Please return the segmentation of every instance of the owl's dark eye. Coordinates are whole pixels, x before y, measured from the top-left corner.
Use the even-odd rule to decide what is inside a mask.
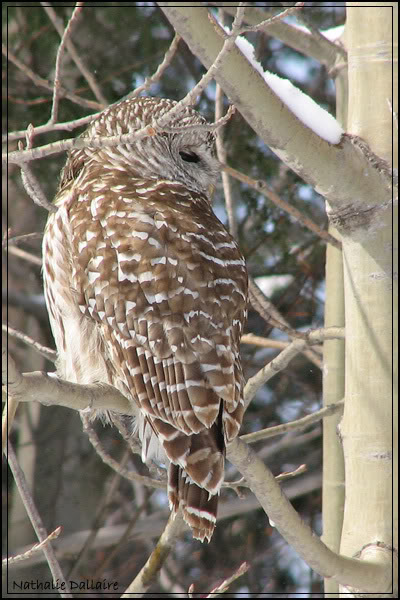
[[[187,152],[181,151],[179,153],[183,161],[184,160],[186,162],[198,163],[200,161],[200,157],[196,154],[193,152]]]

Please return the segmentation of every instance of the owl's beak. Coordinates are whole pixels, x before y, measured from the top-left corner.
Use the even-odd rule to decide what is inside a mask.
[[[208,192],[209,192],[210,199],[212,199],[214,193],[216,188],[215,184],[210,184],[208,188]]]

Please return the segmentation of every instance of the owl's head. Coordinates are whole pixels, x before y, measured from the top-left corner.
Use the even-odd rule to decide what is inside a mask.
[[[220,167],[215,157],[215,134],[200,128],[174,132],[174,128],[186,126],[207,124],[205,120],[197,111],[187,107],[184,110],[164,123],[166,130],[128,143],[109,147],[85,150],[85,155],[97,165],[101,164],[108,170],[113,167],[119,170],[126,170],[135,177],[176,181],[196,191],[208,194],[211,185],[215,183]],[[175,101],[160,98],[140,97],[120,102],[106,109],[97,119],[93,121],[83,136],[88,137],[106,137],[132,133],[146,126],[156,126],[158,120],[176,105]]]

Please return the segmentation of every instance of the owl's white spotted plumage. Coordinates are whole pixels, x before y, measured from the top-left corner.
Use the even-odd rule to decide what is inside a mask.
[[[247,274],[244,260],[234,240],[212,212],[209,194],[219,168],[213,154],[214,136],[205,130],[195,129],[172,133],[170,127],[205,123],[195,110],[187,108],[168,123],[169,130],[116,146],[90,147],[71,151],[63,172],[55,203],[58,210],[49,217],[43,243],[45,296],[58,352],[58,372],[64,379],[80,383],[104,381],[117,387],[132,403],[145,460],[155,456],[170,461],[168,493],[172,511],[182,507],[184,517],[198,540],[211,539],[215,524],[218,495],[224,473],[224,447],[239,431],[244,410],[242,373],[239,354],[239,344],[246,315],[247,293]],[[125,134],[153,124],[175,105],[172,101],[154,98],[138,98],[124,101],[105,110],[89,127],[83,137],[87,139]]]

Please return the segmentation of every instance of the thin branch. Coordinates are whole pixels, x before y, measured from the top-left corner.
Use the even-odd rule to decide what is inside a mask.
[[[14,151],[7,154],[3,153],[2,158],[3,162],[20,164],[76,148],[80,149],[85,148],[101,148],[133,143],[137,140],[150,136],[154,136],[159,132],[174,132],[187,131],[195,129],[209,130],[213,131],[225,124],[232,115],[235,110],[233,106],[229,107],[226,115],[217,122],[210,124],[190,125],[182,127],[169,127],[165,124],[170,120],[170,116],[178,108],[178,104],[156,122],[152,126],[148,125],[139,130],[125,134],[113,136],[88,138],[78,137],[73,139],[63,140],[27,150]]]
[[[287,334],[290,338],[301,339],[307,341],[308,339],[308,334],[295,330],[289,326],[287,322],[284,318],[274,306],[271,301],[267,299],[260,289],[250,277],[249,279],[249,296],[252,304],[259,314],[264,318],[266,322],[271,324]],[[304,349],[304,355],[320,369],[322,369],[322,363],[320,358],[314,350],[308,347]]]
[[[52,107],[51,112],[50,122],[53,123],[57,122],[58,118],[58,112],[60,95],[61,79],[61,70],[66,46],[71,48],[71,44],[68,39],[71,35],[74,27],[82,10],[82,2],[77,2],[72,14],[64,31],[62,27],[58,30],[61,37],[61,41],[57,51],[55,66]],[[54,20],[59,21],[56,16],[54,10],[51,6],[46,5],[44,8],[52,20],[57,30],[57,25]]]
[[[59,582],[59,592],[62,597],[67,598],[74,598],[69,590],[69,586],[66,581],[51,544],[47,541],[48,535],[35,505],[30,491],[27,484],[24,474],[19,465],[12,446],[8,439],[7,450],[7,456],[9,465],[25,508],[39,541],[44,543],[43,549],[46,559],[54,580]]]
[[[47,123],[43,125],[35,127],[33,130],[34,136],[54,131],[71,131],[76,128],[89,124],[94,119],[102,113],[98,112],[81,118],[61,123]],[[27,129],[18,131],[11,132],[2,136],[2,141],[5,142],[8,140],[8,142],[14,141],[26,137]]]
[[[270,379],[277,373],[287,367],[290,362],[296,355],[304,350],[306,346],[306,341],[297,339],[295,340],[275,358],[265,366],[255,375],[248,380],[245,386],[244,391],[245,406],[247,407],[259,389]]]
[[[291,479],[307,472],[307,467],[304,463],[294,470],[289,472],[284,472],[275,477],[275,480],[280,483],[281,482],[286,481],[289,479]]]
[[[164,530],[155,548],[144,566],[136,577],[128,587],[121,598],[138,597],[142,597],[155,580],[170,551],[186,527],[182,516],[179,512],[174,515],[171,514]]]
[[[19,402],[18,400],[12,397],[10,397],[5,399],[2,417],[2,452],[4,452],[7,442],[15,417]],[[3,380],[4,382],[4,375]]]
[[[332,68],[340,56],[347,57],[345,49],[338,45],[333,43],[324,36],[316,38],[309,31],[305,31],[291,24],[280,21],[265,26],[268,35],[278,38],[285,44],[301,53],[314,59],[326,66],[328,73]],[[259,8],[248,7],[245,13],[244,20],[248,23],[258,26],[262,22],[266,20],[265,17],[266,11]],[[236,7],[233,3],[227,6],[227,3],[213,2],[209,4],[219,7],[221,6],[225,12],[231,15],[235,14]]]
[[[155,135],[156,131],[154,127],[146,126],[137,131],[125,134],[113,136],[92,138],[91,139],[80,137],[66,140],[62,140],[28,150],[19,151],[15,151],[2,155],[2,160],[11,163],[20,163],[38,159],[75,148],[79,149],[88,147],[93,148],[106,147],[110,147],[121,144],[128,144],[138,139]]]
[[[256,432],[240,436],[243,441],[247,443],[253,443],[263,439],[265,439],[286,433],[289,431],[298,431],[306,428],[310,425],[320,421],[322,419],[343,410],[344,400],[342,400],[336,403],[328,405],[321,409],[313,413],[299,419],[290,422],[260,430]]]
[[[54,540],[59,536],[62,530],[62,526],[58,526],[53,532],[48,535],[46,539],[39,543],[33,545],[32,548],[21,554],[3,559],[2,562],[2,567],[7,568],[12,565],[18,562],[24,561],[29,559],[36,553],[43,551],[45,545]]]
[[[211,590],[211,592],[204,598],[215,598],[222,594],[227,592],[230,584],[247,572],[250,567],[248,563],[244,562],[238,567],[230,577],[226,579]],[[193,599],[194,589],[194,584],[191,584],[188,591],[188,596]]]
[[[249,333],[242,336],[240,343],[243,344],[254,345],[262,347],[265,347],[282,350],[288,346],[290,342],[284,342],[267,338],[266,338]]]
[[[282,482],[307,472],[307,468],[305,464],[298,466],[295,470],[288,472],[284,472],[277,476],[275,478],[277,482]],[[242,477],[236,481],[228,482],[224,481],[221,486],[224,488],[229,488],[234,490],[241,499],[244,496],[240,493],[239,488],[244,487],[248,488],[249,486],[244,477]],[[240,439],[243,439],[247,436],[240,436]]]
[[[56,212],[57,208],[48,201],[39,183],[30,166],[26,162],[19,164],[21,171],[21,178],[26,191],[35,204],[51,212]],[[32,125],[29,125],[27,129],[27,143],[26,150],[31,150],[34,130]],[[23,144],[19,141],[19,145]]]
[[[235,211],[235,204],[232,192],[232,185],[228,174],[224,171],[222,171],[221,175],[229,225],[229,231],[236,240],[238,236],[238,229]],[[223,115],[223,102],[224,94],[221,86],[217,83],[216,88],[215,115],[215,121],[218,121]],[[227,155],[223,139],[223,132],[220,131],[216,139],[216,143],[217,157],[221,164],[225,164],[227,161]]]
[[[282,20],[291,14],[298,12],[298,10],[304,7],[305,2],[297,2],[295,5],[288,8],[277,14],[262,21],[256,25],[251,26],[247,26],[241,29],[240,34],[241,35],[248,32],[253,32],[258,31],[261,29],[267,29],[271,25],[277,22]]]
[[[140,517],[148,505],[149,499],[154,490],[146,490],[145,499],[139,507],[120,538],[116,543],[114,547],[110,553],[108,553],[103,561],[98,567],[93,576],[93,580],[99,580],[107,570],[110,564],[127,542],[131,536],[131,533],[134,529]]]
[[[61,38],[61,42],[60,47],[65,44],[70,55],[79,70],[87,82],[90,88],[98,101],[104,109],[108,104],[108,101],[104,96],[92,73],[87,69],[69,37],[72,31],[72,26],[75,25],[75,21],[81,13],[83,9],[83,2],[77,2],[74,10],[65,30],[62,21],[57,16],[52,6],[41,2],[42,5],[60,36]]]
[[[51,91],[53,90],[53,84],[39,76],[23,63],[2,43],[2,52],[5,57],[24,73],[27,77],[33,81],[36,86],[43,87]],[[65,98],[81,106],[94,110],[101,110],[105,107],[97,102],[91,101],[69,92],[63,88],[60,88],[60,95]]]
[[[77,573],[80,566],[87,557],[98,534],[100,528],[105,518],[107,512],[116,492],[121,479],[121,474],[114,471],[111,482],[108,488],[107,493],[102,496],[100,503],[97,507],[93,522],[91,527],[91,531],[79,553],[75,561],[71,570],[68,574],[68,579],[73,580]],[[123,467],[131,454],[127,448],[119,464]],[[92,578],[96,581],[96,576]]]
[[[91,424],[89,416],[81,411],[80,415],[83,425],[84,430],[88,436],[90,442],[101,460],[121,476],[127,479],[153,488],[164,489],[167,487],[165,482],[153,479],[128,470],[121,466],[121,464],[110,456],[103,448],[99,439]]]
[[[259,192],[273,202],[277,206],[292,216],[304,226],[318,236],[326,243],[331,243],[335,248],[342,249],[342,243],[326,231],[322,229],[310,219],[302,214],[298,209],[280,198],[276,193],[272,191],[264,181],[260,180],[256,180],[232,168],[225,164],[222,168],[230,175],[236,179],[246,184]]]
[[[264,295],[262,291],[250,276],[249,281],[249,295],[251,303],[254,308],[267,323],[286,333],[289,337],[307,340],[307,334],[296,330],[290,327],[283,316],[268,298]]]
[[[11,234],[11,229],[6,232],[6,233],[3,239],[2,244],[2,248],[12,245],[17,245],[21,243],[29,242],[43,239],[43,232],[34,232],[26,234],[17,235],[9,238],[10,232]]]
[[[214,77],[220,66],[220,65],[226,56],[234,46],[243,18],[245,8],[244,3],[240,3],[236,12],[236,15],[232,27],[231,35],[226,35],[222,49],[218,54],[213,63],[194,88],[157,122],[157,126],[162,128],[174,116],[176,116],[187,106],[195,104],[198,97]],[[224,35],[224,31],[221,27],[220,30],[221,34]]]
[[[2,330],[6,332],[10,336],[18,339],[28,346],[33,349],[48,360],[54,363],[57,358],[57,352],[41,344],[22,332],[8,325],[9,324],[2,323]]]
[[[20,248],[12,246],[11,246],[7,248],[8,253],[22,259],[32,263],[39,267],[42,267],[42,259],[37,257],[30,253]]]
[[[138,96],[141,92],[146,91],[155,83],[158,82],[165,71],[171,63],[174,57],[178,47],[181,39],[179,35],[175,34],[170,46],[167,51],[162,61],[153,75],[145,79],[145,81],[142,85],[137,88],[130,94],[128,94],[127,98],[134,97]]]

